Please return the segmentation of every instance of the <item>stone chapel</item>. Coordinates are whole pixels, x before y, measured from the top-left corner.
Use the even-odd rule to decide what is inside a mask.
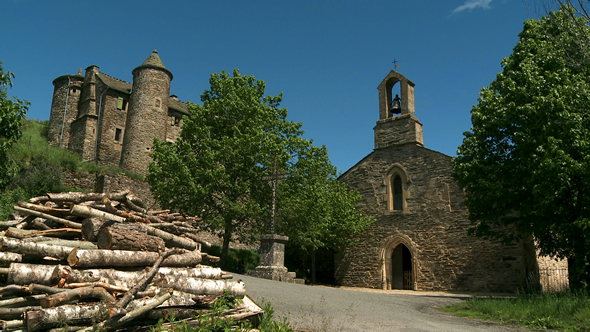
[[[340,180],[359,191],[362,197],[361,207],[365,213],[374,217],[377,221],[336,257],[335,278],[340,285],[387,289],[513,292],[531,285],[547,290],[567,287],[567,262],[537,256],[533,240],[526,240],[508,245],[471,236],[467,231],[471,225],[465,205],[463,192],[453,180],[451,157],[424,147],[422,125],[415,114],[414,93],[414,83],[396,71],[391,71],[378,86],[379,106],[379,119],[374,128],[375,146],[373,151],[340,176]]]

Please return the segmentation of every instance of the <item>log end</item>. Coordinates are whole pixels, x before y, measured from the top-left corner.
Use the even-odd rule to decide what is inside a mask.
[[[77,255],[78,251],[78,248],[74,248],[70,253],[67,258],[67,261],[70,267],[75,267],[79,265],[79,260]]]

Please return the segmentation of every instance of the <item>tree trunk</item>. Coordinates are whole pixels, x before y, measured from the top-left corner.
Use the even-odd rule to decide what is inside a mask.
[[[231,218],[226,217],[225,222],[225,228],[223,238],[222,250],[220,260],[220,265],[222,269],[224,268],[227,262],[229,247],[233,230],[233,226]]]
[[[315,284],[316,282],[316,269],[315,254],[315,250],[312,250],[311,253],[311,280],[312,284]]]
[[[136,231],[117,228],[115,227],[103,227],[99,232],[97,238],[97,244],[99,249],[117,249],[122,250],[145,251],[158,252],[166,250],[164,240],[158,237],[148,235],[144,233]]]

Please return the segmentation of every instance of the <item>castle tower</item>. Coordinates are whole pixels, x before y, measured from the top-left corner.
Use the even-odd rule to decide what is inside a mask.
[[[120,164],[121,168],[145,175],[147,171],[147,166],[151,161],[150,152],[155,137],[164,140],[166,132],[166,125],[168,118],[168,99],[170,91],[170,83],[173,78],[172,74],[163,64],[158,55],[157,51],[153,51],[144,63],[132,70],[133,78],[132,89],[127,116]]]
[[[71,137],[68,148],[81,156],[83,161],[92,160],[96,160],[96,140],[99,123],[99,119],[97,113],[97,95],[96,90],[97,80],[97,76],[99,72],[99,66],[91,65],[85,69],[85,75],[80,98],[77,118],[71,123]]]
[[[414,114],[415,113],[414,94],[414,86],[415,84],[399,73],[392,70],[383,80],[378,86],[379,98],[379,120],[374,128],[375,138],[375,149],[383,148],[391,146],[411,143],[423,146],[423,138],[422,125]],[[394,96],[393,88],[396,84],[400,84],[400,96]]]
[[[53,146],[66,148],[70,140],[70,125],[78,117],[78,109],[84,77],[80,71],[75,75],[64,75],[57,78],[53,81],[54,89],[49,122],[48,135],[48,143]]]

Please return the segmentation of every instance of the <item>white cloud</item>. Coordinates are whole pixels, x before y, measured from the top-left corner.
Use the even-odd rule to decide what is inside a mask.
[[[492,8],[488,5],[493,1],[491,0],[466,0],[464,4],[458,7],[453,10],[453,13],[457,13],[466,10],[472,10],[478,8],[488,9]]]

